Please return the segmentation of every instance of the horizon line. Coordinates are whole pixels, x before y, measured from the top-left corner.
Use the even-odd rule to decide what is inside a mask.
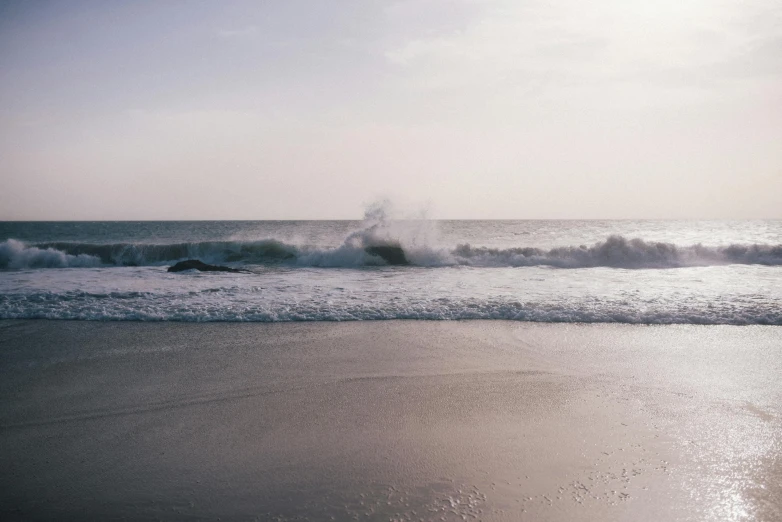
[[[387,221],[781,221],[782,217],[752,217],[730,218],[700,217],[675,217],[669,218],[653,217],[603,218],[472,218],[406,218],[388,218]],[[278,218],[272,219],[177,219],[153,219],[0,219],[0,223],[84,223],[107,222],[125,223],[140,222],[321,222],[332,222],[336,221],[353,222],[365,221],[365,218],[316,218],[312,219],[300,218],[282,219]]]

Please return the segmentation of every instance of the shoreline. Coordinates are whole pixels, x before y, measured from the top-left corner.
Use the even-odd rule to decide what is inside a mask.
[[[417,519],[544,520],[774,520],[782,517],[782,336],[782,328],[771,326],[646,325],[414,320],[260,323],[99,322],[37,319],[0,321],[0,461],[6,471],[0,479],[0,515],[9,520],[67,518],[328,520],[355,517],[361,520]]]

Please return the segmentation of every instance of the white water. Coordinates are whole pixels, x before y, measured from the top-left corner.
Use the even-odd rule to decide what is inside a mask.
[[[3,225],[0,246],[0,318],[40,318],[116,320],[245,321],[420,319],[506,319],[532,321],[732,324],[782,324],[782,224],[778,222],[391,222],[376,219],[365,222],[123,223]],[[166,266],[187,258],[247,268],[249,273],[166,273]],[[366,246],[398,243],[412,266],[387,266],[383,259],[365,252]]]

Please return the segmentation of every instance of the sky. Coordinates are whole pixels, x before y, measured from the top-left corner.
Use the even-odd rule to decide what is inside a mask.
[[[711,219],[782,218],[782,3],[777,0],[584,0],[216,1],[0,1],[0,220],[247,219],[359,219],[368,203],[385,198],[437,218],[498,219],[706,218]]]

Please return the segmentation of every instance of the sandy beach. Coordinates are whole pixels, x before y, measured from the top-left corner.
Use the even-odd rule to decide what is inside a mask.
[[[211,324],[39,321],[0,321],[0,518],[7,520],[127,519],[132,520],[508,520],[781,520],[782,512],[782,333],[780,327],[583,325],[534,324],[497,321],[463,322],[398,321],[337,323]]]

